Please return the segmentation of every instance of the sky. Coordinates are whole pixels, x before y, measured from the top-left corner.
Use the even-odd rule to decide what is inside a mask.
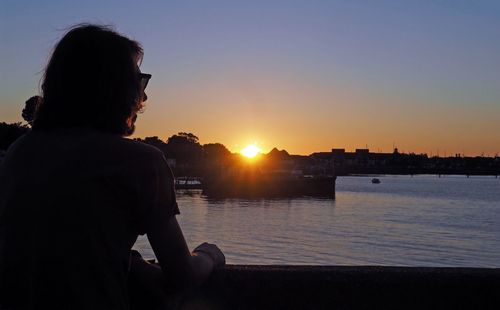
[[[42,1],[0,0],[0,121],[19,123],[24,102],[32,95],[40,94],[40,80],[52,48],[71,25],[84,22],[112,25],[119,32],[142,43],[145,53],[141,70],[153,75],[147,89],[148,99],[145,112],[139,116],[135,137],[156,136],[165,139],[178,132],[193,132],[204,143],[220,142],[235,152],[254,142],[266,152],[275,147],[297,155],[339,148],[350,150],[368,147],[371,151],[391,152],[395,145],[401,151],[443,156],[460,153],[469,156],[484,154],[490,156],[500,153],[500,1],[426,0],[280,1],[276,0],[226,1],[211,0],[199,1]]]

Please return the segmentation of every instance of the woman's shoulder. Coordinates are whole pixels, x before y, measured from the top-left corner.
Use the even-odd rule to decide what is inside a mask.
[[[120,150],[121,149],[129,154],[133,154],[137,155],[151,159],[155,159],[160,160],[164,158],[163,152],[157,148],[153,146],[140,141],[135,140],[128,138],[121,137],[117,137],[116,143],[120,146]]]
[[[164,155],[160,150],[153,146],[128,138],[113,134],[105,133],[93,130],[81,129],[75,128],[75,129],[44,131],[33,131],[27,134],[25,139],[28,144],[43,144],[47,146],[51,146],[53,152],[62,152],[70,154],[74,153],[82,156],[108,158],[113,158],[116,160],[124,159],[122,160],[132,159],[137,160],[141,159],[150,160],[162,160]]]

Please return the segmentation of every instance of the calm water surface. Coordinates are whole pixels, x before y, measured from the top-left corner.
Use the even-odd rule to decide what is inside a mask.
[[[480,177],[450,176],[439,178],[435,176],[380,176],[381,184],[371,184],[371,177],[340,177],[337,181],[337,200],[307,198],[270,200],[245,200],[241,199],[211,200],[201,195],[201,191],[190,191],[178,192],[178,201],[181,213],[178,217],[190,249],[204,241],[218,244],[225,254],[229,264],[301,264],[324,265],[367,265],[500,267],[500,180],[493,177]],[[155,257],[146,238],[140,238],[135,245],[146,257]]]

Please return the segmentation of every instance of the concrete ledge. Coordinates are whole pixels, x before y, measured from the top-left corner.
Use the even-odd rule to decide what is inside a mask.
[[[500,269],[476,268],[430,268],[361,266],[357,267],[331,266],[275,266],[229,265],[213,274],[207,283],[199,290],[186,297],[181,304],[181,309],[500,309]]]

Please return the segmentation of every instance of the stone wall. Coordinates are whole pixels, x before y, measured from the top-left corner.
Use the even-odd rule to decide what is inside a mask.
[[[184,309],[500,309],[500,269],[466,268],[425,268],[403,267],[360,267],[326,266],[259,266],[229,265],[223,269],[216,271],[202,288],[184,298],[179,308]]]

